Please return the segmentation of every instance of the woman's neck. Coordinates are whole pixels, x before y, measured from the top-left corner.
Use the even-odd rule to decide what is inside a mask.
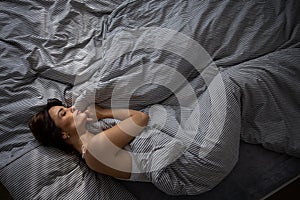
[[[72,145],[75,150],[81,154],[81,151],[82,143],[79,137],[75,137],[77,138],[72,141]]]
[[[91,139],[91,138],[95,135],[87,131],[86,132],[79,137],[80,136],[76,137],[76,138],[72,145],[76,150],[77,151],[81,154],[82,154],[82,146],[83,144],[86,148],[88,144]]]
[[[89,142],[92,138],[93,136],[94,138],[94,134],[91,133],[87,131],[85,133],[80,136],[80,139],[82,143],[81,144],[82,146],[83,144],[86,148]]]

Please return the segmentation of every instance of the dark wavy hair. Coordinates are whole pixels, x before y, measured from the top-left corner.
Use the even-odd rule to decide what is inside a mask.
[[[54,122],[51,118],[48,111],[51,107],[56,106],[64,106],[62,102],[62,101],[59,100],[54,98],[52,99],[48,99],[47,103],[41,111],[32,116],[28,123],[28,125],[35,138],[42,144],[46,146],[52,146],[64,151],[68,153],[73,153],[74,149],[70,144],[66,143],[62,137],[62,133],[61,135],[62,130],[56,126]]]

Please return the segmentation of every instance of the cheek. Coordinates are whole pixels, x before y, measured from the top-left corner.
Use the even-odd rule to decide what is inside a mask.
[[[77,115],[75,119],[75,126],[80,126],[85,125],[86,120],[86,116],[87,117],[85,113],[81,113]]]

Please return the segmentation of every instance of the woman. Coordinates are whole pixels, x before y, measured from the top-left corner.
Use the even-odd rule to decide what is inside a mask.
[[[40,112],[36,114],[30,119],[29,124],[30,129],[37,140],[43,144],[49,146],[53,146],[65,151],[68,152],[75,150],[85,159],[87,165],[93,170],[100,173],[112,176],[116,178],[134,180],[138,181],[138,178],[133,176],[136,171],[136,166],[131,154],[123,149],[126,145],[138,135],[139,135],[148,122],[149,116],[143,112],[127,109],[105,109],[95,105],[90,105],[84,113],[71,107],[67,107],[63,106],[62,102],[56,99],[49,99],[45,108]],[[106,118],[114,118],[122,120],[120,123],[109,129],[105,130],[100,133],[95,135],[89,132],[85,127],[87,122]]]

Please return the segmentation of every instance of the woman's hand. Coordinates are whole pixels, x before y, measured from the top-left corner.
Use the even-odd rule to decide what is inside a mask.
[[[86,112],[88,119],[88,121],[90,121],[94,122],[100,119],[102,119],[107,118],[105,114],[105,109],[97,105],[93,104],[92,104],[88,106],[85,112]]]
[[[87,116],[87,121],[92,122],[94,122],[98,120],[96,112],[95,106],[96,105],[92,104],[90,105],[86,108],[85,112]]]

